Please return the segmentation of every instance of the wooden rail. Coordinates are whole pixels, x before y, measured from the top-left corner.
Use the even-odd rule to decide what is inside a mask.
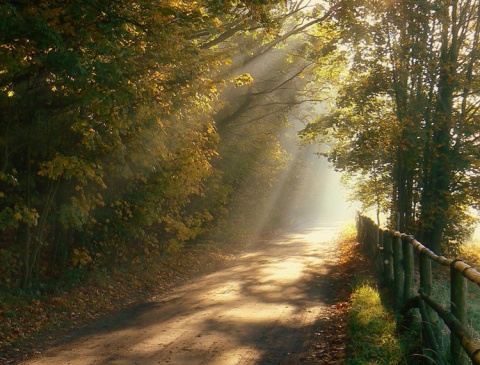
[[[411,309],[418,308],[422,319],[422,330],[425,350],[432,364],[440,365],[445,363],[438,351],[436,327],[435,323],[432,319],[435,312],[450,330],[450,353],[454,365],[467,365],[470,359],[473,364],[480,365],[480,343],[475,341],[466,326],[467,318],[467,280],[480,285],[480,274],[475,268],[460,260],[454,260],[435,254],[412,236],[403,233],[381,229],[369,218],[358,215],[357,222],[358,241],[367,246],[367,251],[374,261],[376,269],[380,273],[387,288],[391,288],[395,309],[404,315]],[[432,298],[432,261],[450,269],[450,308],[446,308]],[[414,277],[420,278],[415,294]]]

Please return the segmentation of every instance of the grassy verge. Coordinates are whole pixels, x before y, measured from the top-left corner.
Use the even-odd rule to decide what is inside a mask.
[[[356,241],[356,234],[355,227],[351,226],[344,230],[340,239],[340,249],[342,253],[342,265],[350,266],[350,277],[346,279],[351,283],[351,292],[349,304],[348,323],[348,338],[347,357],[345,361],[346,365],[401,364],[407,364],[409,345],[413,340],[406,334],[399,334],[393,310],[384,300],[381,292],[378,288],[378,284],[372,271],[372,266],[362,247]]]
[[[351,286],[351,292],[348,304],[348,338],[347,357],[345,361],[346,365],[401,364],[421,364],[425,354],[421,354],[419,343],[420,319],[417,312],[410,319],[411,330],[400,329],[390,304],[382,298],[388,297],[379,287],[375,274],[372,270],[373,266],[361,247],[356,241],[356,232],[354,226],[346,228],[340,238],[340,246],[342,261],[342,268],[347,267],[344,271],[345,279]],[[476,284],[469,283],[467,304],[468,318],[468,327],[476,339],[480,342],[480,290]],[[463,245],[459,256],[466,262],[474,266],[480,271],[480,240]],[[449,287],[448,270],[443,277],[437,277],[432,295],[447,308],[450,294]],[[449,332],[444,325],[440,327],[437,339],[440,350],[447,364],[450,360],[448,356]]]
[[[351,355],[346,364],[400,364],[404,358],[403,347],[397,333],[394,314],[382,303],[381,296],[375,284],[371,280],[366,279],[354,287],[351,300],[349,325],[350,341],[349,346]]]

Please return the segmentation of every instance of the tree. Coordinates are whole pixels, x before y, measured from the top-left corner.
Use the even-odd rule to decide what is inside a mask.
[[[477,90],[473,86],[476,82],[475,66],[478,62],[477,48],[478,40],[478,1],[450,1],[446,3],[431,1],[397,1],[386,4],[378,3],[359,7],[368,21],[362,24],[348,16],[343,17],[350,28],[361,26],[369,31],[358,32],[364,36],[360,42],[357,35],[348,39],[356,48],[350,71],[352,75],[346,89],[353,109],[344,110],[345,92],[341,92],[337,108],[329,119],[335,135],[348,142],[331,155],[337,166],[341,166],[334,154],[345,153],[344,149],[357,145],[364,150],[366,144],[358,142],[361,135],[371,143],[376,139],[369,134],[369,121],[377,121],[378,107],[364,108],[372,100],[388,100],[388,112],[395,117],[381,128],[394,125],[396,132],[381,141],[389,150],[389,160],[380,162],[381,169],[390,168],[391,204],[390,209],[393,223],[399,217],[399,229],[414,233],[436,252],[440,252],[442,241],[448,244],[449,238],[457,232],[464,215],[455,214],[453,207],[457,206],[459,211],[464,211],[463,207],[477,204],[478,195],[465,195],[466,191],[473,192],[475,182],[470,178],[476,169],[474,161],[478,160],[478,119],[474,116],[478,106]],[[346,127],[342,136],[334,129],[339,125],[343,125],[345,118],[352,129],[349,133]],[[378,158],[366,155],[364,165],[375,166]],[[361,172],[363,167],[350,164],[354,172]],[[358,117],[365,121],[363,125],[355,122]],[[349,153],[349,163],[356,157]],[[368,185],[375,185],[372,177]],[[313,127],[309,130],[319,130]]]
[[[299,20],[293,16],[282,18],[285,24],[276,32],[274,38],[269,34],[261,48],[253,38],[259,34],[236,35],[235,40],[235,49],[241,49],[246,56],[238,58],[226,71],[245,76],[240,79],[232,78],[232,83],[221,95],[221,105],[215,116],[216,125],[220,136],[219,159],[214,161],[216,168],[222,172],[222,188],[227,187],[231,197],[229,221],[233,226],[261,229],[273,222],[265,218],[273,206],[272,212],[276,215],[275,220],[280,223],[289,213],[284,209],[283,214],[271,192],[279,192],[283,190],[282,184],[292,187],[298,185],[295,174],[296,168],[291,168],[289,153],[285,151],[285,128],[291,128],[292,121],[298,120],[305,121],[308,115],[312,115],[330,89],[316,81],[335,71],[324,59],[331,57],[339,57],[334,52],[333,44],[338,34],[333,32],[329,19],[331,12],[326,11],[314,16],[322,21],[309,21],[309,27],[298,27]],[[293,198],[296,194],[291,193],[282,195],[282,199]],[[308,18],[310,15],[300,15],[295,9],[289,13]],[[290,171],[290,177],[285,171]]]
[[[0,30],[2,66],[0,73],[0,145],[2,152],[0,183],[0,226],[6,249],[1,252],[1,260],[7,261],[11,285],[26,288],[46,276],[61,276],[68,269],[98,265],[109,265],[149,250],[171,250],[197,234],[204,219],[210,213],[201,211],[188,214],[184,211],[193,196],[201,195],[207,178],[212,172],[210,160],[216,153],[217,136],[211,115],[211,102],[217,95],[215,72],[226,59],[222,54],[200,47],[197,36],[204,28],[217,29],[225,21],[260,19],[266,24],[275,2],[246,1],[232,6],[229,2],[139,1],[51,1],[40,2],[7,2],[0,5]]]
[[[3,67],[0,71],[0,142],[1,156],[0,191],[0,228],[1,232],[0,269],[7,287],[28,289],[46,282],[57,282],[94,268],[105,268],[180,249],[184,244],[213,226],[233,200],[234,193],[252,170],[258,178],[255,193],[268,191],[285,161],[279,141],[279,132],[292,109],[310,98],[305,94],[298,98],[293,89],[287,92],[311,66],[306,63],[288,72],[293,55],[274,51],[282,59],[271,79],[257,75],[255,81],[245,72],[234,71],[228,64],[239,66],[232,51],[242,46],[254,55],[281,45],[274,39],[283,32],[282,24],[292,20],[291,29],[281,36],[284,41],[307,30],[296,26],[305,2],[267,1],[146,1],[49,0],[39,2],[9,1],[0,5],[0,55]],[[251,89],[252,93],[239,93],[238,101],[222,111],[217,99],[225,84],[236,85],[235,91]],[[288,51],[299,55],[307,49],[296,46]],[[325,21],[332,14],[327,11],[317,16]],[[228,150],[242,151],[238,156]]]

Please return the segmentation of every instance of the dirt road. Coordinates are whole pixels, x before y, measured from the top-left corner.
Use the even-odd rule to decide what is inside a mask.
[[[333,294],[329,293],[330,283],[329,272],[337,260],[336,245],[334,238],[339,229],[335,227],[315,227],[288,234],[270,241],[263,243],[242,256],[233,266],[200,278],[190,284],[178,288],[172,293],[123,312],[108,320],[100,322],[78,334],[73,340],[53,348],[23,363],[30,365],[83,365],[92,364],[133,365],[168,364],[179,365],[222,364],[311,364],[306,355],[313,338],[320,338],[328,307],[334,303]]]

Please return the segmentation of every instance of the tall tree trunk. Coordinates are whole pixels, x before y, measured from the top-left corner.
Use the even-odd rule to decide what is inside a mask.
[[[19,230],[19,238],[23,243],[24,250],[23,255],[23,276],[21,284],[21,288],[25,289],[29,286],[31,278],[31,245],[33,234],[29,223],[25,223],[21,222]],[[31,183],[32,185],[31,176],[31,168],[30,164],[31,156],[31,144],[29,144],[27,148],[26,159],[27,168],[26,169],[27,173],[26,180],[26,192],[25,199],[28,209],[31,209]]]
[[[394,49],[395,40],[389,40],[390,47],[392,51],[393,87],[396,109],[396,116],[402,127],[397,142],[397,147],[394,171],[394,184],[396,187],[396,196],[393,197],[395,211],[397,218],[397,230],[403,232],[405,228],[407,209],[407,161],[409,153],[407,141],[408,127],[407,123],[408,107],[408,79],[407,72],[408,68],[405,50],[402,46]],[[406,29],[404,25],[400,30],[400,36],[402,39],[406,37]]]
[[[434,112],[434,119],[432,147],[432,158],[429,176],[424,189],[422,200],[422,213],[421,217],[422,223],[425,228],[422,237],[426,245],[436,253],[441,253],[442,238],[447,221],[447,216],[451,201],[450,185],[453,172],[453,166],[451,146],[451,131],[453,127],[453,98],[456,87],[456,82],[458,62],[458,49],[457,0],[451,2],[451,19],[444,14],[441,49],[439,66],[440,70],[437,95],[437,100]]]
[[[57,193],[60,183],[61,179],[59,178],[56,180],[52,180],[49,185],[48,192],[41,216],[40,217],[38,225],[35,231],[35,242],[36,244],[33,250],[31,261],[30,274],[30,277],[33,273],[37,279],[39,275],[40,261],[40,255],[44,239],[47,223],[51,208],[54,202],[56,193]]]

